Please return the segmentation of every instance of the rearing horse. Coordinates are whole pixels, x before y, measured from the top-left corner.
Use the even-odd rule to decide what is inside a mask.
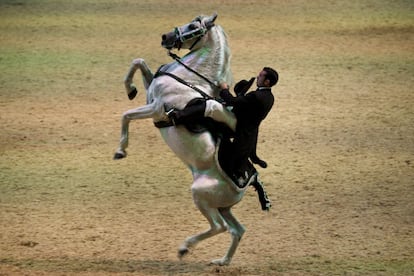
[[[227,252],[221,259],[213,260],[213,264],[224,265],[229,265],[245,229],[232,214],[231,207],[238,203],[242,198],[247,188],[238,188],[224,172],[218,162],[218,152],[219,144],[208,131],[196,134],[188,131],[184,126],[172,126],[168,124],[168,118],[165,113],[165,106],[181,109],[192,99],[203,97],[215,97],[219,95],[218,82],[232,83],[232,77],[230,67],[230,60],[231,56],[225,33],[221,27],[214,24],[217,14],[211,16],[199,16],[189,23],[177,28],[162,36],[162,46],[167,49],[189,49],[189,53],[182,58],[161,67],[155,75],[150,70],[143,59],[135,59],[125,79],[125,83],[128,95],[132,99],[137,92],[132,80],[136,70],[140,69],[147,92],[147,104],[143,106],[125,112],[122,117],[122,129],[120,143],[115,155],[114,159],[126,157],[126,148],[128,144],[128,128],[130,120],[152,118],[156,125],[161,126],[160,133],[164,140],[176,155],[190,168],[193,178],[193,182],[191,187],[194,203],[209,222],[210,228],[206,231],[187,238],[179,248],[178,254],[180,258],[189,252],[189,249],[201,241],[228,230],[231,236],[231,242]],[[236,120],[232,112],[222,109],[225,119],[230,127],[234,129]]]

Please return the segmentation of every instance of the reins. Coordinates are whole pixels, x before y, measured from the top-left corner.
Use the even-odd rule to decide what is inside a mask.
[[[189,87],[201,94],[202,97],[207,100],[210,99],[214,99],[206,93],[197,87],[189,83],[177,76],[171,73],[158,70],[154,76],[154,78],[156,78],[163,75],[168,76],[174,79],[180,83]]]
[[[189,71],[195,74],[204,80],[212,86],[214,87],[218,87],[213,82],[206,77],[202,75],[196,71],[191,68],[181,61],[181,58],[177,55],[175,54],[170,51],[168,51],[168,55],[184,67]]]
[[[205,92],[197,87],[177,76],[173,74],[168,72],[162,71],[161,70],[163,66],[161,66],[154,76],[154,78],[156,78],[163,75],[168,76],[174,79],[180,83],[187,86],[196,91],[206,100],[210,99],[214,99],[215,98],[209,95]],[[170,51],[168,51],[168,55],[172,58],[189,71],[193,73],[205,81],[212,86],[217,88],[217,85],[216,85],[210,80],[206,77],[199,73],[182,62],[180,57]]]

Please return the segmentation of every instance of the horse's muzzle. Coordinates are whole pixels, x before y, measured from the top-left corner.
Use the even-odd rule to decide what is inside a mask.
[[[163,47],[169,50],[173,49],[175,46],[177,49],[177,44],[178,40],[177,36],[175,32],[170,32],[166,34],[163,34],[162,37],[162,41],[161,43],[162,47]]]

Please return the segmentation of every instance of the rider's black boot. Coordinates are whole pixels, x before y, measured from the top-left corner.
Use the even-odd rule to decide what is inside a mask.
[[[204,117],[206,105],[205,101],[200,101],[195,104],[188,106],[187,106],[182,110],[173,109],[167,112],[166,111],[167,116],[171,119],[174,125],[178,125],[182,124],[191,123],[195,122]]]

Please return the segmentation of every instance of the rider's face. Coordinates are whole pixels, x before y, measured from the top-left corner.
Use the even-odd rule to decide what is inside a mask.
[[[258,87],[264,87],[269,85],[269,81],[266,78],[266,72],[263,70],[262,70],[257,77],[256,83]]]

